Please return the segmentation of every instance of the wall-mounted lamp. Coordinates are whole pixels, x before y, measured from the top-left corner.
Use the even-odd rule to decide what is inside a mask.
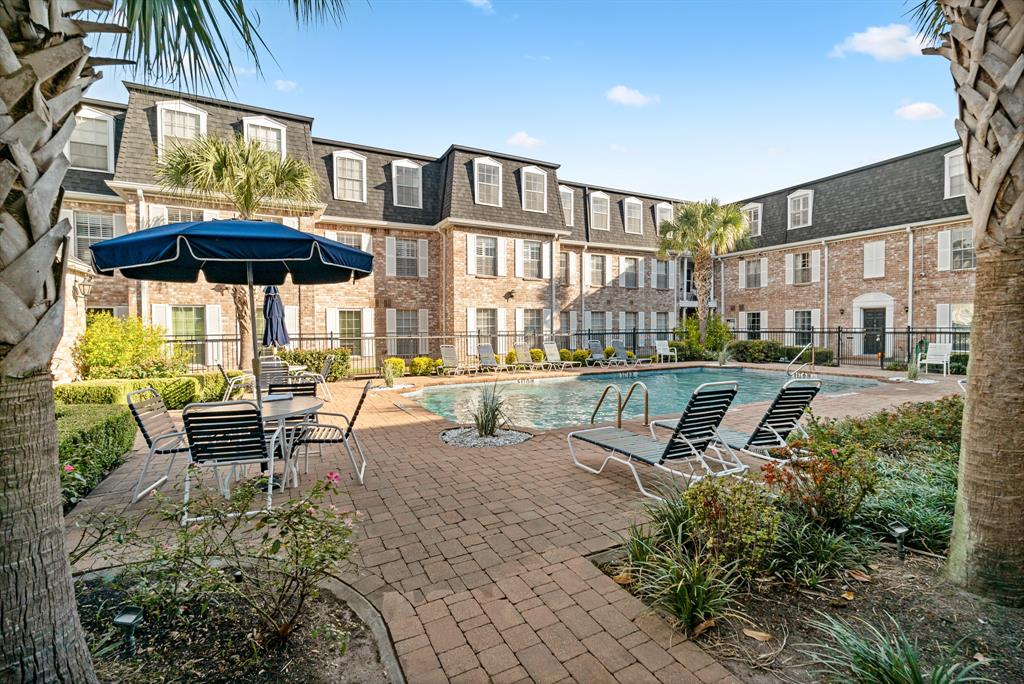
[[[508,300],[509,301],[514,298],[514,290],[509,290],[511,291],[506,292],[503,296],[507,303]]]
[[[909,313],[909,307],[910,306],[906,305],[904,307],[904,313]]]
[[[93,275],[89,275],[77,283],[76,288],[76,297],[85,300],[90,296],[93,288]]]
[[[846,309],[842,308],[840,310],[840,315],[845,315],[845,310]]]

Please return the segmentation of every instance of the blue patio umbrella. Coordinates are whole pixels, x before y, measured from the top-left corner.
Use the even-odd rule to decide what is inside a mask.
[[[285,310],[280,297],[277,286],[269,286],[264,289],[263,313],[265,321],[262,343],[264,347],[282,347],[289,344],[289,337],[286,326]]]
[[[346,282],[368,276],[372,271],[373,258],[371,254],[323,237],[271,222],[240,220],[211,221],[175,223],[138,231],[90,245],[94,268],[101,275],[112,276],[116,272],[133,279],[179,282],[197,282],[201,273],[207,282],[234,285],[249,285],[250,320],[255,321],[254,285],[282,285],[290,274],[292,283],[300,285]],[[258,358],[258,340],[252,325],[253,360]]]

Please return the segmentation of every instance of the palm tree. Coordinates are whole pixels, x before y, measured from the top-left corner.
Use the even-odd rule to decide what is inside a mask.
[[[733,251],[744,244],[749,234],[749,225],[738,204],[721,205],[716,198],[705,201],[683,204],[672,221],[663,221],[659,227],[659,256],[664,257],[670,253],[677,254],[689,253],[693,260],[693,281],[697,297],[697,309],[701,344],[704,344],[711,293],[711,285],[714,255]]]
[[[282,158],[277,152],[269,150],[256,140],[247,141],[241,136],[226,138],[204,136],[191,143],[166,152],[162,160],[157,163],[156,176],[168,192],[188,192],[204,198],[231,203],[242,219],[251,219],[270,202],[310,203],[318,200],[318,185],[313,169],[303,161],[289,157]],[[247,287],[232,286],[231,291],[240,337],[243,342],[251,337],[251,325]],[[252,368],[249,354],[239,354],[242,369]]]
[[[947,572],[955,584],[1008,605],[1024,606],[1024,421],[1024,356],[1019,352],[1024,335],[1024,102],[1020,72],[1024,42],[1024,3],[1020,0],[924,0],[914,11],[921,30],[935,42],[924,52],[948,58],[958,100],[958,117],[954,125],[963,147],[967,182],[967,201],[972,220],[976,256],[975,295],[967,392],[959,466],[959,483]]]
[[[51,368],[52,357],[63,332],[69,221],[57,221],[63,195],[62,182],[70,162],[62,152],[75,126],[75,115],[87,88],[101,76],[98,66],[131,62],[147,77],[223,89],[233,79],[232,47],[237,46],[257,68],[265,46],[258,30],[259,18],[243,0],[215,0],[206,4],[185,0],[115,0],[64,0],[5,0],[0,5],[0,425],[0,655],[0,680],[16,682],[92,682],[96,679],[77,612],[64,541]],[[342,19],[344,0],[293,0],[289,3],[300,23]],[[115,34],[118,59],[92,57],[85,39],[94,34]],[[116,19],[121,25],[103,23],[104,15]]]

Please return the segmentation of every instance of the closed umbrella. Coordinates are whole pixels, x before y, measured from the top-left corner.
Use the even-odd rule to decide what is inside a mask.
[[[101,275],[112,276],[118,271],[127,278],[175,282],[197,282],[201,273],[207,282],[234,285],[249,285],[250,319],[255,322],[254,285],[282,285],[290,274],[293,284],[304,285],[349,282],[372,274],[373,256],[368,253],[315,234],[304,232],[273,222],[237,220],[236,219],[169,224],[131,233],[91,245],[94,268]],[[259,373],[257,336],[253,325],[251,338],[255,371]],[[257,402],[262,402],[258,391]]]
[[[277,286],[268,286],[264,290],[263,312],[265,323],[262,343],[264,347],[284,347],[290,343],[286,325],[285,310],[280,297]]]

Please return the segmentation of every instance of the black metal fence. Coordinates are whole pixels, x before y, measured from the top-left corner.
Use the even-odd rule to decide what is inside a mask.
[[[355,338],[332,335],[293,335],[291,348],[315,350],[347,349],[350,353],[350,363],[353,375],[375,375],[385,357],[401,357],[407,361],[420,356],[439,359],[441,345],[454,345],[461,361],[477,359],[479,343],[490,343],[498,358],[505,359],[519,344],[539,350],[545,341],[553,341],[559,349],[588,349],[590,340],[596,340],[602,348],[610,347],[615,340],[621,341],[626,349],[639,357],[655,355],[656,341],[677,339],[673,330],[632,330],[627,331],[587,330],[549,335],[538,332],[515,332],[437,335],[429,336],[363,336]],[[733,330],[733,338],[741,340],[770,340],[788,347],[801,347],[813,340],[815,348],[829,350],[827,362],[836,364],[882,367],[913,362],[924,343],[952,343],[954,354],[968,354],[970,347],[969,330],[949,328],[858,329],[837,327],[825,329],[793,329]],[[251,343],[236,336],[221,335],[200,337],[168,336],[168,345],[188,350],[192,370],[206,370],[220,363],[226,368],[238,368],[240,358],[251,353]]]

